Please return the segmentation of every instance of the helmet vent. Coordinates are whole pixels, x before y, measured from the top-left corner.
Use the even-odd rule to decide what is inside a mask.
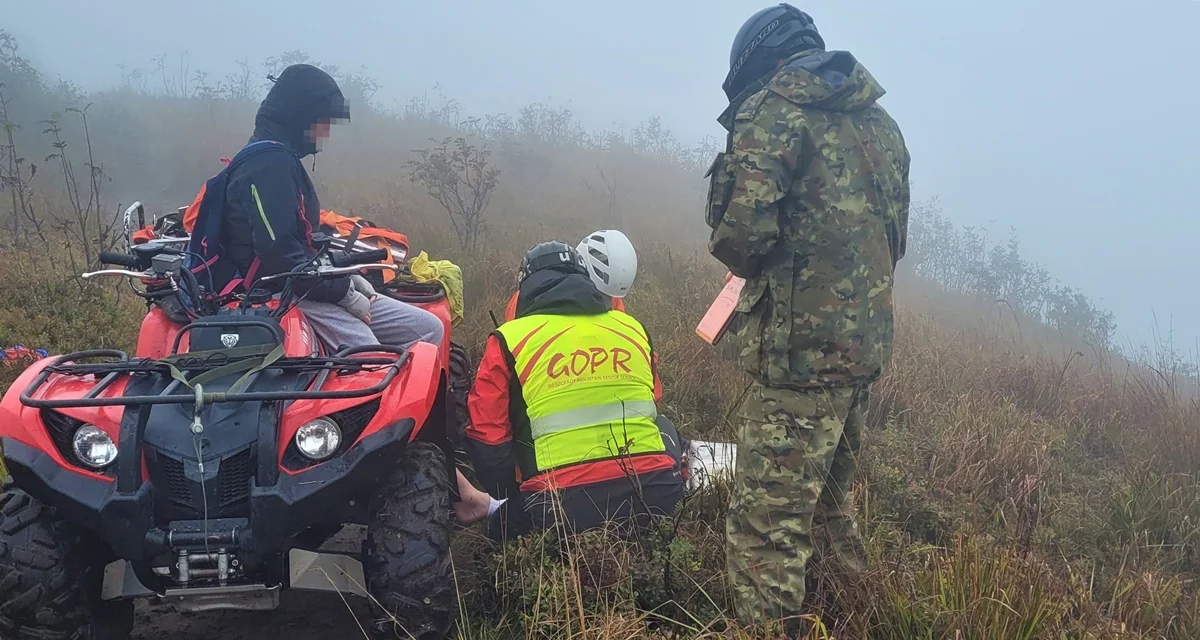
[[[589,254],[595,259],[606,266],[610,266],[609,263],[607,254],[600,251],[593,247],[589,247],[588,250]]]

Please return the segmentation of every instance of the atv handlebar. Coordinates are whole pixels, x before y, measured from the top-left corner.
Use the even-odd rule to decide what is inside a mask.
[[[377,249],[369,251],[350,253],[330,254],[330,261],[333,267],[347,267],[355,264],[372,263],[380,262],[387,259],[390,255],[389,249]]]
[[[114,265],[128,267],[135,270],[139,265],[136,257],[128,254],[105,251],[99,253],[99,261],[103,264]],[[83,278],[89,277],[86,273]]]
[[[159,237],[136,246],[140,246],[147,245],[152,243],[168,245],[185,245],[189,243],[191,239],[190,236],[182,236],[180,237]]]
[[[141,279],[139,280],[156,279],[152,274],[144,272],[138,272],[120,269],[106,269],[93,272],[86,272],[80,275],[84,279],[89,279],[94,277],[107,276],[120,276]]]
[[[380,264],[358,264],[340,267],[322,268],[317,270],[317,276],[332,276],[353,274],[361,270],[386,270],[396,272],[400,270],[399,266],[391,264]]]
[[[401,269],[396,265],[376,263],[374,264],[358,264],[336,267],[320,267],[314,270],[294,272],[288,272],[262,277],[257,280],[263,282],[304,276],[313,277],[329,277],[354,274],[362,270],[388,270],[397,272]]]
[[[263,282],[300,276],[331,277],[353,274],[363,270],[389,270],[397,272],[401,269],[397,265],[377,263],[375,264],[356,264],[347,266],[327,267],[321,267],[314,270],[297,272],[287,272],[263,277],[258,280]],[[122,269],[104,269],[92,272],[86,272],[80,275],[84,279],[105,276],[119,276],[144,280],[151,280],[158,279],[157,275],[148,271],[134,271]],[[103,252],[100,256],[101,262],[134,268],[138,266],[136,258],[119,253]]]
[[[104,276],[117,276],[140,281],[149,288],[165,282],[170,285],[168,289],[158,289],[144,293],[134,290],[137,295],[152,301],[173,295],[178,297],[185,313],[193,320],[214,313],[212,290],[206,296],[193,271],[187,268],[183,250],[176,246],[179,240],[155,239],[144,243],[129,246],[127,253],[104,251],[98,255],[100,263],[125,268],[109,268],[80,274],[86,280]],[[293,306],[294,298],[292,290],[294,279],[341,277],[371,270],[399,272],[403,270],[400,265],[380,262],[392,256],[388,249],[372,249],[354,252],[331,251],[325,245],[314,259],[292,271],[260,277],[257,282],[284,282],[280,298],[282,314]],[[251,290],[242,300],[241,308],[266,300]],[[131,216],[136,208],[132,207],[127,212]]]

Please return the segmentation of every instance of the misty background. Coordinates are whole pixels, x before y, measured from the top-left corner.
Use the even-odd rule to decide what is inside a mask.
[[[1200,3],[1192,0],[1011,2],[987,4],[926,0],[910,3],[820,0],[795,4],[812,14],[830,49],[851,50],[889,92],[881,102],[899,121],[913,155],[914,200],[937,198],[946,216],[960,224],[986,228],[992,241],[1005,241],[1013,228],[1023,256],[1046,267],[1054,278],[1079,289],[1117,316],[1117,344],[1144,344],[1173,330],[1174,347],[1195,354],[1200,337],[1200,297],[1193,293],[1199,227],[1190,179],[1200,164],[1200,91],[1194,81],[1200,57]],[[360,69],[380,83],[375,102],[395,107],[439,90],[473,114],[514,113],[531,101],[566,106],[589,128],[621,131],[657,115],[685,143],[725,134],[714,120],[727,103],[721,91],[732,38],[744,20],[767,3],[748,1],[558,3],[545,0],[443,3],[286,0],[181,2],[52,0],[0,0],[0,26],[18,38],[22,54],[49,78],[61,78],[89,91],[118,86],[130,68],[149,69],[160,54],[168,67],[202,68],[216,77],[235,72],[242,59],[261,77],[261,60],[296,49],[346,70]],[[320,163],[335,161],[340,130],[336,133]],[[702,209],[696,208],[695,225],[702,229]]]

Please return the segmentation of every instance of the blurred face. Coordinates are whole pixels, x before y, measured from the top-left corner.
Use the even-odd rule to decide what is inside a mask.
[[[322,146],[323,141],[329,137],[331,128],[329,120],[322,120],[310,125],[306,132],[306,136],[319,150]]]

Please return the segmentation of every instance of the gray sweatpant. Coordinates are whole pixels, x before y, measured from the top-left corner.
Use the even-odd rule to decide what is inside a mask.
[[[444,332],[442,321],[431,312],[379,294],[371,305],[371,322],[369,326],[336,304],[304,300],[299,303],[299,307],[322,340],[335,350],[347,347],[382,344],[407,348],[422,340],[440,347]]]

